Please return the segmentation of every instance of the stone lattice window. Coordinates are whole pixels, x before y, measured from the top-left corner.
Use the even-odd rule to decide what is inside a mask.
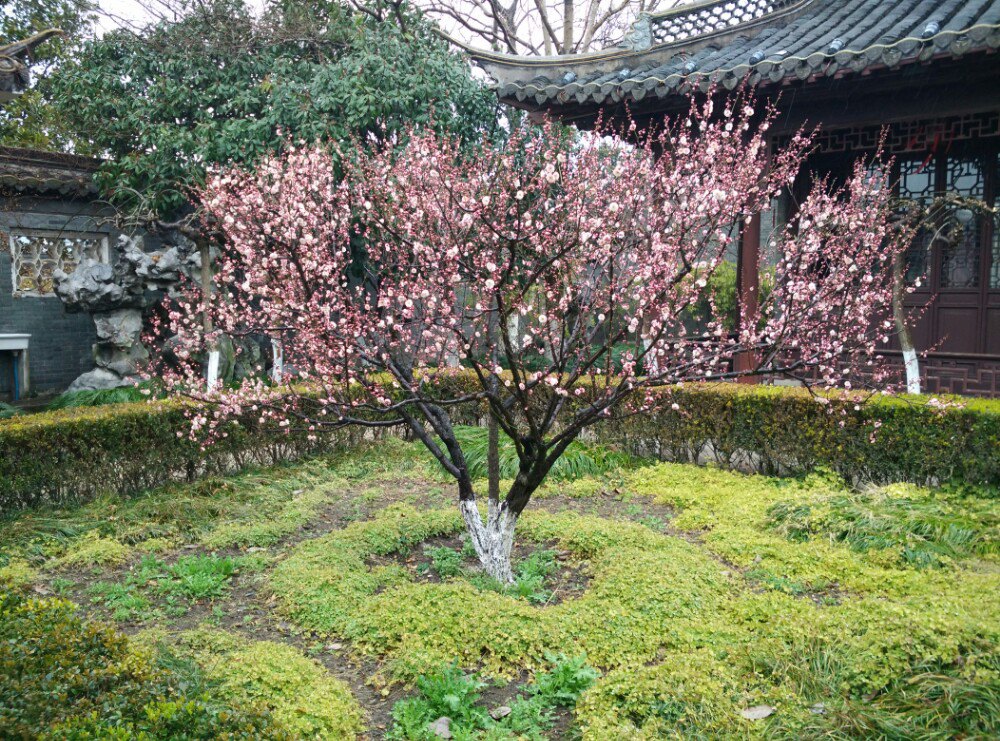
[[[9,240],[14,294],[36,296],[52,295],[54,291],[54,273],[58,270],[71,273],[85,256],[105,263],[108,259],[108,240],[106,235],[66,232],[20,231],[10,234]]]

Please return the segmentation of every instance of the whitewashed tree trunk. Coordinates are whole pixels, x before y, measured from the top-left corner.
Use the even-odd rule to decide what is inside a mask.
[[[218,383],[219,377],[220,354],[218,350],[211,350],[208,357],[206,382],[209,391],[213,390]]]
[[[893,286],[892,299],[893,317],[903,356],[907,388],[907,392],[913,394],[921,393],[920,371],[918,358],[906,320],[904,303],[905,291],[905,255],[897,255],[893,263]]]
[[[459,506],[466,525],[468,534],[482,566],[488,574],[504,584],[512,584],[514,580],[511,559],[515,528],[517,517],[507,507],[505,502],[490,501],[488,515],[484,522],[474,499],[460,500]]]

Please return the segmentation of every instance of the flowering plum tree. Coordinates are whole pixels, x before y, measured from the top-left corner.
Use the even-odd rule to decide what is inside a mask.
[[[294,148],[251,171],[218,172],[203,195],[224,242],[211,309],[215,330],[235,335],[262,333],[279,339],[294,378],[279,386],[248,378],[239,388],[198,391],[199,369],[191,362],[172,380],[205,403],[194,422],[200,432],[219,433],[223,420],[248,411],[286,426],[315,432],[348,425],[408,427],[457,482],[458,502],[472,543],[486,571],[509,582],[515,522],[557,459],[582,432],[620,409],[638,413],[667,398],[670,384],[732,378],[753,372],[783,375],[828,387],[843,385],[847,369],[872,379],[879,367],[878,348],[892,324],[875,318],[891,304],[893,259],[903,245],[892,231],[887,187],[861,165],[841,189],[817,184],[787,229],[773,238],[775,286],[753,316],[743,316],[735,331],[725,330],[721,315],[692,330],[686,311],[705,297],[708,281],[739,237],[739,228],[797,176],[811,137],[796,135],[781,151],[768,153],[765,137],[772,117],[739,98],[725,104],[693,103],[689,113],[653,132],[630,131],[570,143],[552,126],[514,131],[505,145],[464,151],[454,139],[416,132],[404,147],[342,153],[335,158],[322,148]],[[515,445],[520,470],[504,497],[491,496],[483,517],[453,424],[458,410],[471,403],[484,406]],[[197,297],[172,308],[170,329],[181,337],[181,356],[193,359],[205,344]],[[733,361],[740,354],[753,357],[753,370],[736,370]],[[466,366],[461,383],[453,382],[457,365]]]

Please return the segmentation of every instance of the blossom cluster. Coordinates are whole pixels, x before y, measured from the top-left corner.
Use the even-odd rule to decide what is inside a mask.
[[[645,388],[692,381],[730,379],[746,373],[787,375],[828,387],[849,385],[859,372],[879,380],[892,287],[891,264],[904,245],[893,232],[888,190],[861,164],[842,188],[818,182],[765,254],[775,255],[775,289],[730,332],[717,312],[698,327],[691,327],[691,308],[712,299],[708,282],[739,241],[741,229],[793,183],[811,146],[810,134],[797,133],[777,152],[768,145],[773,114],[738,96],[723,103],[693,103],[688,113],[657,128],[573,138],[554,124],[513,130],[504,146],[483,145],[470,151],[453,139],[415,130],[404,146],[339,151],[317,146],[295,148],[262,162],[255,170],[219,172],[204,189],[204,204],[224,235],[209,306],[194,298],[174,306],[169,320],[186,363],[173,380],[192,394],[215,402],[215,418],[199,420],[209,428],[226,416],[251,410],[283,422],[310,426],[409,423],[417,416],[437,431],[442,408],[464,402],[488,402],[503,428],[514,436],[526,426],[534,436],[554,429],[566,403],[589,389],[588,400],[557,426],[570,439],[625,400],[642,408]],[[283,389],[253,377],[234,389],[198,390],[198,356],[219,335],[268,337],[280,342],[290,375]],[[462,365],[477,375],[480,389],[444,400],[429,393],[430,381]],[[753,357],[752,369],[737,369],[734,358]],[[204,311],[210,313],[213,332],[205,333]]]

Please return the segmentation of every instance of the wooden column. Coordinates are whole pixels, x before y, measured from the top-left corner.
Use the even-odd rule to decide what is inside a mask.
[[[738,326],[742,326],[744,317],[756,315],[758,309],[759,291],[759,269],[761,222],[759,211],[753,215],[743,226],[739,244],[737,266],[737,308]],[[747,371],[755,368],[756,360],[753,353],[740,353],[734,360],[736,371]],[[738,380],[743,383],[757,383],[756,377],[748,376],[741,376]]]

